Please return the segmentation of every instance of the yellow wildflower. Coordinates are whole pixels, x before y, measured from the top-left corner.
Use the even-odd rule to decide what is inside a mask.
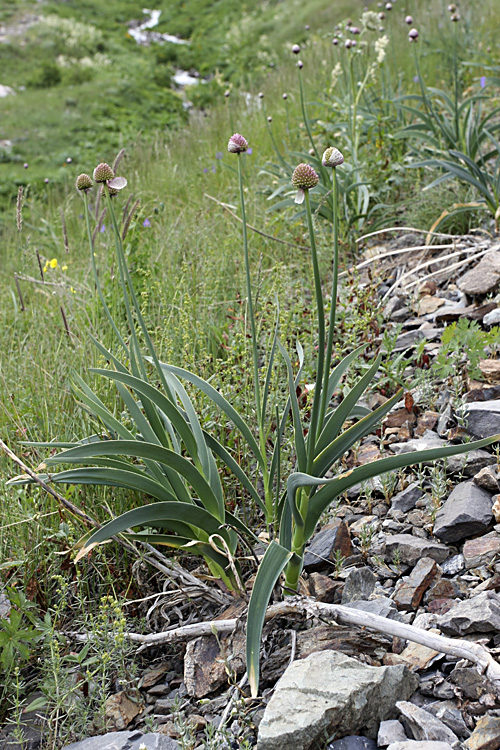
[[[54,258],[50,260],[49,264],[50,268],[54,269],[57,268],[58,264],[58,262],[56,258]]]
[[[62,271],[66,271],[68,268],[68,266],[67,265],[63,265],[62,267]]]

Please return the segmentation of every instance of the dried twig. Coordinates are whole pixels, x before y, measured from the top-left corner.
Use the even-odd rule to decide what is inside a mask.
[[[292,614],[300,614],[321,619],[335,620],[339,624],[353,625],[418,643],[438,652],[464,659],[475,664],[479,672],[484,674],[493,684],[500,695],[500,664],[494,660],[489,651],[480,644],[460,639],[454,639],[421,629],[411,625],[345,606],[320,603],[306,597],[295,597],[269,607],[266,613],[266,620]],[[127,637],[134,643],[140,644],[139,652],[148,647],[184,641],[213,633],[224,634],[232,632],[241,621],[237,618],[232,619],[195,623],[177,628],[167,632],[144,635],[135,633],[128,633]],[[91,636],[79,633],[69,632],[65,634],[80,641],[87,641]]]
[[[443,237],[453,239],[459,239],[460,237],[456,235],[453,235],[440,232],[432,232],[424,229],[420,229],[413,227],[391,227],[379,230],[364,235],[357,239],[356,242],[359,243],[368,238],[378,235],[388,233],[386,232],[403,231],[416,232],[422,234]]]
[[[443,273],[452,271],[462,267],[468,264],[472,260],[483,256],[490,251],[491,248],[486,248],[488,249],[483,250],[472,256],[467,257],[456,263],[428,274],[402,287],[406,290],[418,284],[423,282],[428,279],[439,275]],[[437,262],[440,259],[436,259]]]
[[[383,302],[390,296],[401,283],[405,279],[412,276],[420,270],[434,263],[442,262],[456,257],[467,251],[463,249],[446,255],[426,261],[409,270],[401,275],[385,294],[382,299]],[[461,261],[460,265],[467,263],[483,255],[491,249],[487,247],[487,249],[474,254]],[[447,266],[445,270],[450,270],[451,266]]]
[[[427,250],[448,249],[454,247],[454,243],[441,245],[424,245],[408,247],[395,250],[388,251],[372,257],[358,264],[343,272],[339,273],[339,278],[347,275],[354,270],[359,270],[375,262],[392,256],[423,250]],[[439,257],[435,260],[438,261]]]

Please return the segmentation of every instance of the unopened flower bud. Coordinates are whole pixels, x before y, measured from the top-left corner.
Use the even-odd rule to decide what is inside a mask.
[[[419,36],[418,30],[414,28],[412,28],[409,32],[408,36],[410,42],[416,42]]]
[[[224,95],[227,99],[230,95],[230,92],[231,91],[227,90],[224,93]]]
[[[248,147],[248,142],[241,134],[237,133],[231,136],[228,143],[228,150],[230,153],[234,153],[238,154],[247,151]]]
[[[268,115],[267,120],[270,124],[272,122],[272,118],[273,117],[269,116]]]
[[[391,2],[387,2],[385,5],[385,9],[388,11],[391,11],[393,7],[392,3]]]
[[[457,22],[460,20],[460,16],[459,12],[455,12],[450,17],[452,22]]]
[[[335,36],[332,40],[332,44],[335,46],[337,46],[339,42],[339,39],[336,37]]]
[[[378,17],[380,21],[381,21],[385,20],[386,16],[387,15],[383,12],[379,12],[381,13],[378,13]]]
[[[94,170],[93,175],[94,181],[98,183],[104,183],[114,178],[114,173],[111,167],[106,163],[100,163]]]
[[[303,67],[303,63],[300,59],[297,63],[297,67],[300,69],[304,68]]]
[[[264,94],[263,92],[259,92],[258,96],[261,100],[262,99],[264,98]]]
[[[333,147],[328,147],[325,151],[322,158],[322,162],[323,166],[327,167],[334,168],[340,165],[344,162],[344,158],[342,154],[338,149]]]
[[[305,25],[305,30],[308,31],[310,30],[310,25],[308,24]]]
[[[84,173],[79,175],[76,180],[76,188],[81,191],[87,191],[91,189],[93,185],[91,177],[87,174]]]
[[[406,24],[411,25],[413,24],[413,19],[411,15],[407,15],[409,16],[406,16],[405,21]]]
[[[287,93],[283,93],[282,97],[285,101],[288,97]]]
[[[350,32],[354,35],[359,35],[361,32],[360,28],[358,27],[351,27]]]
[[[457,11],[457,7],[456,4],[450,4],[448,7],[448,11],[451,13],[453,13]]]
[[[301,45],[295,44],[292,47],[292,52],[295,54],[299,54],[301,49],[300,46]]]

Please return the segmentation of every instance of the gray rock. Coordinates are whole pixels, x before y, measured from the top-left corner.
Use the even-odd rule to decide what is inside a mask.
[[[442,507],[437,514],[434,529],[434,535],[443,541],[448,543],[462,540],[474,536],[487,530],[493,520],[492,507],[492,495],[472,481],[460,483],[455,487]]]
[[[473,481],[479,486],[493,494],[499,493],[500,488],[497,471],[490,465],[483,468],[474,475]]]
[[[355,735],[351,735],[335,741],[328,744],[326,750],[377,750],[377,743],[372,739],[365,737]]]
[[[407,701],[399,701],[396,705],[409,726],[415,739],[420,740],[444,742],[448,743],[453,746],[458,742],[458,738],[452,730],[431,713]]]
[[[423,492],[415,481],[404,490],[394,495],[391,501],[391,510],[396,510],[404,512],[407,512],[414,509],[416,502],[422,497]]]
[[[148,750],[179,750],[179,744],[175,740],[165,735],[157,733],[152,733],[144,734],[139,731],[123,731],[119,732],[111,732],[101,736],[91,737],[81,741],[73,743],[62,749],[65,750],[139,750],[140,745],[145,745]]]
[[[11,604],[9,599],[4,593],[0,593],[0,619],[8,616],[11,609]]]
[[[338,519],[324,527],[313,537],[312,541],[306,549],[304,557],[304,570],[308,572],[317,572],[332,567],[332,561],[338,551],[346,558],[352,555],[353,549],[351,544],[349,530],[345,523],[342,520]]]
[[[398,455],[439,447],[445,447],[448,443],[439,437],[438,434],[428,429],[421,438],[416,438],[403,442],[397,442],[391,443],[389,447],[391,451]]]
[[[431,327],[424,327],[404,332],[397,339],[393,351],[395,352],[399,352],[415,346],[422,340],[432,341],[440,336],[441,332],[441,328],[435,328]]]
[[[393,600],[383,596],[368,601],[364,600],[359,600],[351,602],[345,605],[350,608],[362,610],[374,614],[391,619],[401,620],[400,615]]]
[[[468,452],[467,454],[462,454],[449,457],[446,464],[447,470],[451,474],[463,472],[466,476],[473,477],[477,472],[486,467],[496,463],[496,457],[484,450],[479,449]]]
[[[471,732],[466,725],[463,719],[462,714],[453,700],[446,700],[438,702],[431,703],[426,706],[426,710],[433,714],[445,724],[461,739],[469,737]]]
[[[349,574],[346,580],[342,594],[341,602],[344,604],[359,600],[368,600],[370,596],[374,591],[377,578],[369,567],[354,568]]]
[[[455,575],[465,569],[465,562],[463,554],[460,553],[449,558],[443,563],[442,562],[441,568],[443,575]]]
[[[491,250],[479,262],[476,266],[469,270],[458,280],[457,284],[460,290],[469,295],[481,295],[486,294],[496,288],[500,281],[500,252],[498,252],[498,245],[494,245]]]
[[[466,429],[468,433],[477,438],[482,438],[492,436],[500,433],[500,399],[481,402],[475,402],[467,405],[466,414],[467,425]]]
[[[302,660],[295,661],[288,667],[276,686],[259,727],[257,749],[262,750],[308,750],[325,734],[345,735],[359,733],[374,738],[381,720],[394,716],[394,706],[398,698],[409,698],[418,684],[418,678],[401,665],[378,667],[367,666],[338,652],[324,651],[314,653]]]
[[[492,326],[500,324],[500,308],[496,308],[488,313],[483,317],[483,324],[485,325]]]
[[[377,739],[377,743],[379,747],[385,747],[399,741],[405,741],[408,739],[401,723],[397,720],[387,720],[380,723]]]
[[[409,565],[414,566],[421,557],[429,557],[440,564],[450,555],[449,548],[442,544],[408,534],[397,534],[386,538],[385,558],[386,562],[392,562],[395,554],[399,554],[400,562]]]
[[[437,618],[437,626],[446,633],[464,635],[469,633],[498,631],[500,627],[500,595],[492,591],[485,591],[467,600],[459,602],[443,615]]]
[[[447,742],[435,741],[416,741],[408,740],[405,742],[395,742],[388,747],[388,750],[453,750],[452,746]]]

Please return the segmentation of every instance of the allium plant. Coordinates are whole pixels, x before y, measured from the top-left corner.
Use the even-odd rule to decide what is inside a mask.
[[[118,516],[83,541],[77,559],[94,547],[121,533],[134,542],[159,544],[202,555],[213,574],[243,596],[244,590],[238,558],[239,539],[245,536],[248,542],[263,544],[240,518],[227,510],[216,458],[230,470],[263,514],[271,540],[258,569],[249,604],[247,627],[247,670],[253,696],[258,692],[260,643],[266,608],[282,571],[285,575],[285,594],[297,592],[306,547],[323,513],[349,488],[383,473],[480,448],[496,441],[499,437],[381,459],[326,480],[328,470],[381,420],[401,398],[401,390],[374,412],[357,405],[379,369],[380,355],[336,408],[330,408],[333,394],[345,372],[365,347],[353,351],[331,370],[337,290],[338,242],[336,171],[344,162],[340,150],[330,147],[323,153],[322,169],[333,169],[333,285],[328,332],[326,321],[309,192],[317,187],[318,175],[310,165],[300,164],[294,172],[293,186],[304,194],[310,243],[318,324],[314,395],[310,416],[302,417],[296,395],[303,364],[303,350],[297,341],[299,371],[294,375],[291,358],[274,330],[263,384],[259,372],[259,336],[253,303],[241,160],[249,142],[240,134],[232,135],[227,149],[237,157],[248,312],[251,329],[255,408],[258,437],[234,407],[217,389],[192,372],[160,362],[144,321],[126,261],[122,238],[110,192],[125,186],[122,180],[100,164],[98,173],[113,226],[116,257],[128,332],[123,336],[106,303],[96,268],[88,199],[90,177],[82,174],[76,182],[84,200],[95,287],[122,352],[122,360],[94,339],[94,343],[112,368],[91,370],[114,383],[130,417],[132,430],[117,418],[79,376],[74,376],[74,391],[82,403],[95,415],[101,431],[73,444],[58,444],[64,450],[46,460],[46,465],[76,464],[80,466],[39,478],[61,484],[101,484],[141,492],[153,501]],[[223,445],[203,429],[181,379],[186,380],[202,391],[227,416],[254,456],[260,473],[252,480]],[[279,349],[286,366],[289,398],[281,414],[277,415],[273,450],[268,450],[268,418],[275,354]],[[291,411],[296,468],[281,485],[280,451]],[[32,483],[28,476],[12,479],[13,484]],[[256,489],[263,480],[264,502]]]

